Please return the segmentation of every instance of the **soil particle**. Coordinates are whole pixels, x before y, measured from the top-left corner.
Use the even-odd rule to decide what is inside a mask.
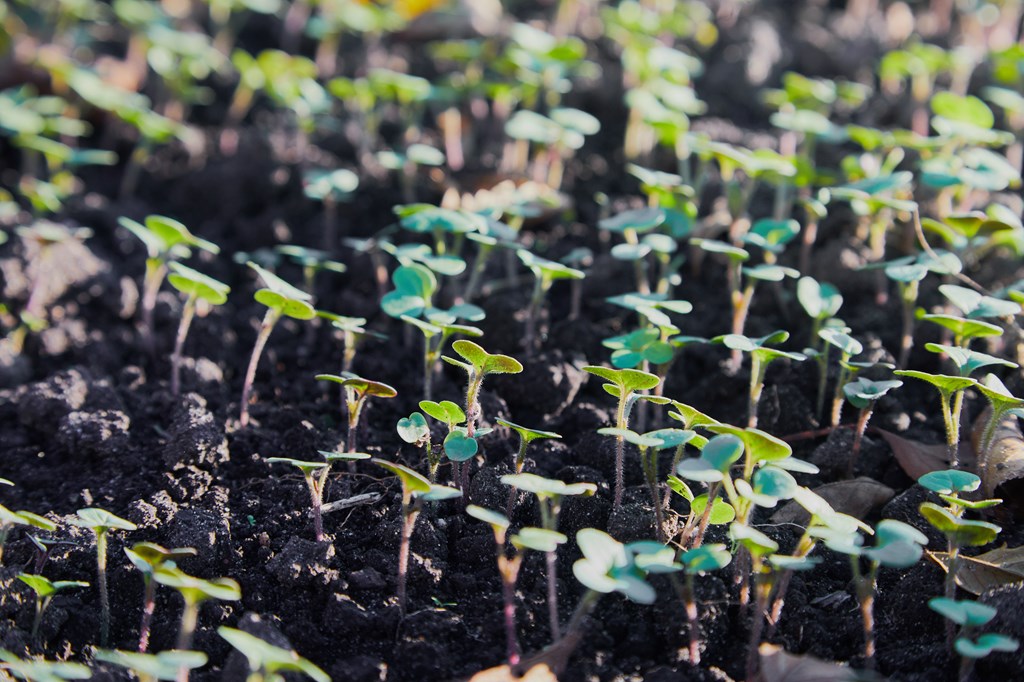
[[[190,465],[210,467],[229,461],[229,455],[227,442],[222,424],[207,408],[206,400],[197,394],[191,393],[184,396],[178,406],[172,410],[170,424],[167,430],[168,435],[161,456],[166,466],[171,469],[179,468]]]
[[[326,541],[318,543],[293,536],[288,541],[284,548],[273,557],[267,565],[267,571],[283,585],[293,585],[307,587],[314,585],[326,585],[339,578],[339,571],[332,567],[335,562],[335,551],[333,543]]]
[[[124,454],[129,445],[130,440],[129,433],[130,419],[124,412],[113,410],[102,410],[94,413],[79,411],[71,412],[62,419],[55,438],[56,444],[66,455],[87,458],[118,457]]]
[[[91,376],[84,368],[76,367],[55,374],[43,381],[32,384],[24,389],[17,398],[19,421],[23,424],[41,431],[53,432],[55,425],[59,424],[61,419],[73,411],[81,409],[85,403],[89,393],[89,383]]]

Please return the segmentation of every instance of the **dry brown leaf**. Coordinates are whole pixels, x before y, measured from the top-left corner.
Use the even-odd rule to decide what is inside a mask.
[[[958,586],[977,596],[991,588],[1024,581],[1024,547],[1008,548],[1004,547],[971,557],[961,555],[958,560],[955,579]],[[949,567],[948,553],[943,552],[927,552],[928,556],[948,573]]]
[[[469,682],[558,682],[557,678],[546,664],[539,664],[533,666],[521,676],[516,676],[508,665],[499,666],[479,672],[469,678]]]
[[[875,510],[890,501],[895,495],[895,491],[873,479],[866,477],[859,477],[855,479],[830,483],[815,488],[812,490],[826,500],[834,510],[863,520]],[[790,523],[805,526],[809,520],[809,512],[792,500],[772,515],[773,523]]]
[[[1001,508],[1018,516],[1024,515],[1024,437],[1020,431],[1016,417],[1010,416],[1000,421],[993,435],[992,441],[987,453],[980,452],[982,435],[991,412],[990,407],[976,420],[972,432],[972,445],[979,464],[977,473],[982,478],[982,488],[986,497],[1002,498],[1005,502]]]
[[[907,439],[882,429],[875,429],[887,442],[900,466],[908,476],[915,480],[928,473],[949,468],[949,462],[946,444],[925,444]],[[960,442],[959,457],[962,465],[974,459],[969,443]]]
[[[867,681],[881,682],[886,679],[871,671],[854,669],[838,663],[826,661],[809,656],[789,654],[777,645],[762,643],[758,649],[760,657],[762,682],[844,682]]]

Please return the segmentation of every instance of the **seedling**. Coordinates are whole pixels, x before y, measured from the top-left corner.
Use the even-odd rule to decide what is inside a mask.
[[[959,465],[959,434],[963,392],[966,388],[976,386],[978,382],[969,377],[932,374],[915,370],[895,370],[896,375],[909,377],[928,382],[936,388],[940,395],[941,408],[945,426],[948,454],[950,465],[955,468]]]
[[[60,682],[64,680],[89,680],[93,675],[92,671],[85,665],[71,662],[28,659],[21,659],[11,652],[5,649],[0,649],[0,669],[18,678],[32,682]]]
[[[988,522],[963,519],[963,515],[967,509],[977,510],[984,509],[1000,504],[1000,499],[969,500],[960,495],[975,491],[980,487],[981,479],[973,473],[953,469],[931,472],[919,478],[918,483],[923,487],[937,494],[948,506],[943,507],[929,501],[921,504],[919,510],[928,522],[947,538],[948,565],[944,587],[945,598],[953,600],[956,595],[956,578],[959,554],[962,547],[981,546],[992,542],[1001,530],[999,526]],[[952,632],[950,628],[948,635],[952,644]]]
[[[241,597],[241,589],[238,583],[230,578],[220,578],[206,580],[189,575],[177,568],[164,564],[154,574],[155,580],[160,584],[176,589],[182,596],[184,604],[177,641],[176,648],[183,651],[190,649],[198,621],[200,607],[203,602],[212,599],[224,601],[238,601]],[[187,669],[183,666],[178,678],[187,678]]]
[[[339,383],[345,391],[345,399],[348,416],[347,445],[347,451],[351,453],[357,452],[356,446],[360,415],[367,398],[372,397],[389,399],[397,396],[397,391],[389,385],[360,377],[356,375],[346,375],[318,374],[315,379]]]
[[[479,395],[483,380],[488,374],[517,374],[523,371],[522,363],[509,356],[489,353],[477,344],[467,340],[459,340],[452,343],[452,348],[464,361],[445,356],[442,359],[450,364],[460,367],[466,371],[468,376],[465,404],[467,438],[473,438],[476,428],[476,424],[482,416],[479,401]]]
[[[347,268],[344,263],[331,259],[331,252],[294,245],[280,245],[275,247],[276,251],[296,263],[302,268],[305,292],[316,298],[316,277],[319,272],[332,272],[340,274],[346,272]]]
[[[462,492],[452,488],[431,484],[429,480],[410,468],[374,457],[373,462],[397,475],[402,487],[401,511],[403,520],[400,538],[397,577],[397,598],[400,611],[404,616],[406,609],[406,597],[408,562],[410,544],[413,531],[422,506],[422,501],[440,501],[462,496]]]
[[[520,662],[521,654],[517,635],[516,620],[515,587],[520,569],[527,550],[546,552],[554,552],[560,544],[564,544],[568,540],[563,534],[542,528],[525,527],[510,538],[515,551],[512,557],[507,556],[506,543],[506,536],[509,525],[509,519],[499,513],[470,504],[466,510],[469,515],[490,525],[495,537],[498,569],[502,582],[504,623],[506,634],[506,654],[511,669],[516,670]]]
[[[981,383],[974,387],[985,396],[991,406],[992,410],[983,430],[978,452],[979,468],[983,468],[998,425],[1007,414],[1012,410],[1024,407],[1024,401],[1013,396],[998,377],[992,374],[988,374]]]
[[[424,337],[424,356],[423,360],[424,384],[424,396],[429,400],[432,396],[432,388],[434,376],[437,372],[444,349],[451,337],[457,335],[476,337],[483,337],[483,331],[477,327],[456,323],[457,315],[453,313],[469,314],[478,319],[483,319],[482,311],[478,317],[473,310],[477,307],[464,304],[446,311],[431,309],[425,312],[428,321],[405,315],[401,316],[402,321],[418,329]],[[462,307],[471,309],[467,313]]]
[[[556,532],[563,496],[592,496],[596,491],[596,484],[583,482],[568,484],[556,479],[547,479],[534,474],[520,473],[502,476],[501,482],[519,490],[535,494],[538,500],[542,528],[551,532]],[[557,599],[557,544],[546,551],[549,623],[553,639],[557,640],[561,635]]]
[[[841,421],[843,402],[843,388],[851,379],[857,368],[850,360],[863,351],[863,345],[845,331],[829,327],[818,332],[819,338],[825,342],[820,353],[814,358],[818,361],[819,375],[818,398],[817,412],[820,416],[827,380],[827,373],[828,359],[830,352],[833,347],[837,349],[840,355],[839,360],[840,371],[836,383],[831,408],[831,427],[837,427]]]
[[[525,457],[528,445],[536,440],[547,439],[562,439],[561,435],[553,432],[527,428],[498,417],[495,422],[516,432],[519,437],[519,447],[516,456],[514,466],[514,472],[517,474],[523,473],[523,469],[525,462]]]
[[[148,648],[151,622],[155,607],[156,585],[154,578],[156,571],[165,565],[173,566],[177,560],[196,555],[197,551],[192,548],[183,548],[167,549],[157,544],[146,542],[140,542],[124,550],[129,559],[135,567],[139,569],[143,576],[144,589],[142,618],[140,628],[138,652],[144,654]]]
[[[168,270],[168,263],[190,257],[192,248],[203,250],[213,254],[219,253],[219,247],[192,234],[185,225],[174,219],[157,215],[146,216],[143,224],[123,217],[119,220],[119,224],[141,240],[145,246],[148,254],[143,282],[143,291],[140,308],[144,337],[151,348],[153,341],[153,314],[159,290]]]
[[[847,399],[855,407],[859,409],[855,430],[855,435],[847,470],[847,474],[852,478],[857,462],[864,433],[876,402],[889,391],[902,386],[903,382],[897,380],[881,381],[875,381],[865,378],[859,378],[854,381],[844,384],[842,389]]]
[[[535,283],[528,310],[523,345],[529,354],[533,353],[540,342],[537,329],[545,299],[555,281],[564,279],[571,280],[582,280],[585,275],[582,271],[574,269],[560,263],[541,258],[524,249],[519,249],[517,253],[521,261],[530,269],[534,276]]]
[[[256,271],[266,286],[258,290],[254,295],[255,300],[267,308],[256,339],[243,385],[240,412],[240,422],[243,427],[249,424],[249,403],[256,370],[264,348],[274,327],[282,317],[289,317],[294,319],[308,321],[315,317],[315,310],[311,304],[312,297],[260,266],[250,261],[247,265]]]
[[[621,260],[631,261],[633,264],[637,290],[641,295],[651,293],[647,275],[644,257],[650,250],[649,245],[645,248],[641,244],[641,234],[648,233],[665,222],[666,212],[657,208],[645,208],[625,211],[599,221],[599,228],[609,232],[621,234],[625,242],[612,248],[613,256]]]
[[[843,298],[837,288],[830,284],[824,282],[820,283],[812,277],[806,276],[800,278],[797,284],[797,298],[803,309],[812,320],[809,345],[817,350],[820,342],[819,333],[826,321],[834,317],[842,306]]]
[[[318,169],[313,169],[303,172],[303,192],[310,199],[322,202],[324,209],[324,229],[322,243],[323,248],[329,252],[334,250],[337,246],[337,220],[338,204],[348,200],[359,185],[359,178],[355,173],[347,169],[324,170]]]
[[[285,463],[294,466],[300,470],[309,489],[315,536],[316,542],[323,542],[325,538],[324,534],[322,516],[323,499],[328,475],[334,461],[344,460],[352,463],[357,460],[369,459],[370,455],[352,451],[344,453],[337,453],[320,451],[327,461],[323,462],[314,462],[282,457],[273,457],[267,458],[267,463]]]
[[[425,417],[419,412],[414,412],[408,417],[404,417],[399,420],[396,426],[399,436],[403,441],[424,449],[428,463],[428,476],[431,483],[436,482],[436,475],[440,462],[440,457],[434,455],[432,446],[430,429]]]
[[[713,338],[712,342],[721,343],[736,353],[747,352],[751,357],[750,383],[748,401],[748,428],[756,428],[758,421],[757,409],[764,386],[765,375],[768,366],[772,361],[783,358],[795,361],[801,361],[807,358],[803,354],[770,348],[766,344],[784,343],[789,337],[789,333],[781,330],[759,338],[751,338],[738,334],[730,334]]]
[[[318,316],[330,321],[333,327],[342,332],[343,348],[341,371],[343,375],[352,371],[353,365],[359,345],[367,338],[386,339],[385,335],[365,329],[366,318],[348,317],[322,311],[317,311]]]
[[[16,526],[30,526],[53,532],[57,526],[50,520],[31,512],[23,511],[15,512],[0,504],[0,562],[2,562],[4,548],[10,531]]]
[[[452,401],[433,402],[425,399],[419,403],[419,408],[428,415],[446,425],[448,436],[457,431],[457,425],[465,423],[466,416],[462,408]],[[432,472],[436,474],[436,469],[440,463],[440,454],[435,454],[431,451],[427,453]],[[447,445],[447,436],[444,443]]]
[[[37,639],[44,614],[55,595],[65,590],[88,587],[90,583],[81,581],[51,581],[42,575],[19,573],[17,577],[34,591],[36,598],[36,609],[31,632],[32,641]]]
[[[692,665],[698,665],[701,659],[700,644],[700,633],[697,602],[695,597],[694,584],[694,577],[700,575],[723,568],[729,564],[732,558],[730,553],[724,544],[711,544],[693,548],[682,553],[679,558],[684,567],[684,584],[682,595],[688,621],[689,661]]]
[[[441,167],[445,165],[446,158],[444,152],[434,147],[419,143],[410,144],[403,152],[397,152],[393,150],[385,150],[377,153],[377,159],[381,166],[389,170],[400,172],[400,177],[403,199],[407,204],[416,201],[415,181],[418,168],[423,167]]]
[[[819,532],[826,545],[832,550],[849,556],[864,629],[864,655],[868,666],[873,667],[876,648],[874,626],[874,603],[879,567],[906,568],[916,563],[921,557],[927,538],[924,534],[906,523],[890,519],[883,519],[875,528],[875,544],[870,547],[863,547],[863,538],[859,532],[842,532],[830,529]],[[866,569],[862,563],[862,559],[866,561]]]
[[[217,631],[220,636],[246,657],[250,671],[247,682],[284,682],[286,673],[299,673],[309,677],[318,682],[330,682],[330,676],[310,661],[298,655],[295,651],[276,646],[242,630],[221,626]]]
[[[182,669],[190,671],[203,667],[208,661],[206,654],[198,651],[190,651],[170,650],[152,654],[141,652],[131,652],[119,650],[99,650],[94,654],[97,660],[124,668],[136,674],[141,682],[174,681]]]
[[[89,528],[95,535],[97,558],[97,577],[99,588],[101,610],[100,625],[100,636],[101,646],[106,646],[109,635],[110,623],[110,608],[106,573],[107,557],[107,540],[110,531],[115,530],[132,531],[138,529],[135,524],[100,508],[86,508],[78,510],[76,518],[72,518],[70,522],[74,525]]]
[[[173,262],[168,264],[172,271],[167,280],[173,287],[186,296],[176,337],[175,347],[171,359],[172,368],[171,375],[171,394],[177,396],[180,392],[180,373],[184,344],[195,312],[200,301],[207,306],[216,306],[225,303],[230,289],[227,285],[179,263]]]
[[[657,386],[660,382],[658,377],[650,373],[632,369],[610,369],[598,366],[585,366],[584,370],[609,382],[602,385],[606,392],[614,396],[618,401],[614,428],[623,431],[628,430],[630,413],[634,404],[641,397],[638,392],[648,390]],[[625,440],[623,435],[616,435],[615,468],[615,484],[613,508],[617,510],[621,505],[624,488],[624,460]]]
[[[928,607],[943,616],[948,623],[960,626],[954,645],[957,652],[961,655],[960,680],[965,681],[969,678],[976,660],[985,657],[994,652],[1013,652],[1019,648],[1019,642],[1014,638],[994,633],[975,634],[976,629],[992,620],[997,615],[997,609],[975,601],[960,601],[943,597],[936,597],[929,600]]]

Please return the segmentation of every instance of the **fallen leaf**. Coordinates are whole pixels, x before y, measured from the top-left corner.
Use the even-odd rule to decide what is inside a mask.
[[[871,671],[854,669],[842,664],[826,661],[809,656],[789,654],[777,645],[762,643],[758,650],[760,657],[762,682],[843,682],[866,681],[880,682],[886,679]]]
[[[859,477],[855,479],[830,483],[814,488],[813,491],[827,501],[835,511],[846,514],[862,520],[869,516],[872,512],[890,501],[895,495],[895,491],[873,479],[866,477]],[[795,501],[791,501],[776,512],[771,518],[773,523],[790,523],[805,526],[809,520],[809,513]]]
[[[991,413],[991,408],[987,408],[977,419],[972,430],[972,444],[978,463],[978,474],[982,480],[982,488],[986,497],[1004,499],[1002,509],[1019,517],[1024,515],[1024,438],[1018,425],[1017,417],[1009,416],[1000,421],[996,428],[987,452],[980,452],[982,435]]]
[[[977,596],[992,588],[1024,581],[1024,547],[1008,548],[1004,547],[974,556],[959,556],[955,578],[958,586]],[[928,556],[940,566],[947,574],[949,569],[949,558],[946,552],[929,552]]]
[[[908,476],[915,480],[928,473],[949,468],[948,450],[946,444],[925,444],[904,438],[882,429],[875,429],[887,442],[900,466]],[[974,458],[969,444],[961,441],[959,449],[959,458],[962,466]]]

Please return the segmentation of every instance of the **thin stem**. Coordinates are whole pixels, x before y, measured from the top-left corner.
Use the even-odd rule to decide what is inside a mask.
[[[144,588],[143,609],[140,630],[138,649],[138,653],[146,653],[149,643],[150,630],[152,619],[155,609],[156,581],[151,577],[144,577],[145,584]]]
[[[751,376],[749,393],[748,412],[748,428],[756,428],[758,423],[758,406],[764,386],[764,374],[766,369],[757,353],[751,353]]]
[[[853,478],[859,455],[863,437],[873,410],[873,404],[869,403],[866,407],[862,408],[859,413],[856,425],[854,439],[847,472],[849,477]]]
[[[700,650],[700,633],[698,617],[698,610],[696,601],[694,587],[694,578],[692,574],[686,572],[683,590],[683,598],[688,624],[689,657],[691,665],[698,665],[701,659]]]
[[[96,529],[97,569],[101,609],[100,620],[100,638],[101,646],[106,647],[108,642],[110,626],[110,611],[109,596],[106,575],[107,551],[107,531],[103,529]]]
[[[240,411],[240,422],[243,427],[249,424],[249,402],[257,367],[264,348],[274,327],[281,316],[281,312],[270,307],[265,315],[255,342],[253,350],[244,380]]]
[[[561,630],[559,621],[557,595],[557,555],[555,551],[546,552],[547,594],[549,623],[553,642],[561,637]]]
[[[184,345],[196,308],[197,294],[193,293],[188,296],[184,305],[177,333],[174,350],[171,359],[172,364],[171,385],[172,395],[178,396],[180,392],[180,372]]]
[[[141,303],[142,330],[143,340],[149,353],[154,352],[154,312],[159,291],[167,271],[164,261],[159,259],[148,259],[143,284],[143,295]]]
[[[413,504],[409,501],[403,500],[403,523],[401,531],[398,564],[397,587],[397,598],[399,603],[400,613],[404,616],[406,612],[407,591],[407,577],[409,553],[412,535],[419,512],[419,504]]]
[[[624,452],[625,444],[624,439],[621,435],[616,437],[615,466],[615,487],[614,494],[613,509],[616,510],[620,508],[622,503],[624,483]],[[628,395],[624,392],[620,396],[616,418],[616,427],[622,429],[626,428],[626,420],[625,411]]]
[[[518,554],[513,560],[507,560],[502,554],[502,545],[498,545],[499,564],[505,564],[502,573],[503,611],[506,636],[506,653],[510,668],[514,669],[520,664],[521,656],[517,635],[516,620],[515,585],[522,556]]]
[[[946,391],[940,391],[940,396],[941,406],[947,438],[947,446],[950,468],[959,468],[958,455],[959,431],[959,412],[954,416],[954,410],[951,406],[950,401],[950,394]]]
[[[691,545],[692,548],[697,548],[701,546],[709,523],[714,501],[717,496],[718,488],[720,484],[716,482],[709,487],[707,501]]]
[[[323,522],[322,517],[322,505],[323,489],[311,472],[304,475],[308,486],[310,494],[314,525],[314,529],[316,542],[323,542],[324,538]],[[324,467],[325,472],[329,467]]]

